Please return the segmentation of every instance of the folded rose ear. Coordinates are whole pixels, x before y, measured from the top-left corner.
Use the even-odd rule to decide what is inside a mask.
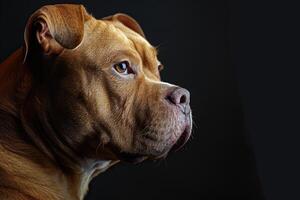
[[[37,47],[45,54],[52,55],[61,52],[63,48],[70,49],[76,48],[81,42],[83,38],[84,32],[84,22],[88,16],[85,9],[82,5],[59,4],[57,5],[51,5],[45,6],[36,11],[29,19],[26,26],[24,35],[25,45],[25,52],[24,63],[33,47]]]
[[[141,27],[137,21],[128,15],[126,14],[121,13],[117,13],[117,14],[103,18],[105,20],[109,20],[118,21],[120,22],[127,27],[139,34],[143,37],[145,38],[145,35]]]

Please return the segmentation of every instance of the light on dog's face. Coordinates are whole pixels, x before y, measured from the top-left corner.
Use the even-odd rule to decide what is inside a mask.
[[[110,136],[112,145],[115,153],[122,159],[136,161],[146,157],[155,158],[163,157],[172,149],[178,149],[187,141],[190,135],[192,126],[190,106],[189,107],[190,96],[188,91],[177,86],[167,83],[161,81],[159,72],[164,66],[158,61],[155,49],[144,39],[137,35],[127,35],[123,33],[126,40],[119,40],[117,35],[115,39],[119,44],[117,46],[119,54],[111,62],[117,64],[106,64],[106,66],[113,66],[113,71],[107,70],[103,65],[103,79],[108,88],[113,91],[110,95],[110,100],[111,108],[109,112],[111,119],[114,123],[114,128]],[[114,54],[114,52],[109,52],[106,54]],[[119,59],[124,61],[117,61]]]

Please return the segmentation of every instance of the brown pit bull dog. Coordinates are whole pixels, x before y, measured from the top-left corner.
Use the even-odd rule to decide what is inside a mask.
[[[148,43],[141,28],[135,20],[124,14],[118,14],[98,20],[88,14],[82,5],[61,5],[43,6],[31,16],[26,26],[24,46],[16,51],[0,65],[0,200],[76,200],[83,199],[91,179],[119,161],[140,162],[146,159],[155,159],[164,158],[170,151],[180,148],[190,137],[192,125],[189,92],[185,89],[161,81],[159,71],[162,66],[158,60],[156,49]]]

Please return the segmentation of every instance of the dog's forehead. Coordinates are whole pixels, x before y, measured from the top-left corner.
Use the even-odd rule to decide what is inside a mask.
[[[156,71],[157,65],[158,65],[157,54],[156,48],[151,45],[146,39],[137,33],[128,28],[119,22],[104,20],[97,20],[93,19],[86,24],[87,37],[86,38],[88,45],[90,45],[89,49],[93,49],[98,55],[96,56],[102,57],[102,56],[109,60],[110,55],[114,55],[115,52],[125,52],[132,56],[132,57],[139,58],[142,63],[144,68],[148,68],[148,70],[152,71]]]

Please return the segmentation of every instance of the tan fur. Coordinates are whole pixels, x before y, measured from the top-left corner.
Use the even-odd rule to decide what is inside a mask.
[[[133,18],[123,14],[118,14],[99,20],[88,14],[82,5],[49,5],[40,9],[31,16],[26,26],[24,37],[24,47],[19,49],[0,65],[0,200],[18,200],[78,200],[83,198],[88,189],[88,185],[92,178],[122,160],[138,162],[148,158],[157,159],[165,156],[181,136],[182,132],[186,130],[189,136],[191,129],[191,116],[190,112],[183,115],[179,108],[166,102],[166,95],[177,86],[160,81],[156,49],[147,41],[141,28]],[[115,71],[112,66],[124,60],[129,61],[135,73],[123,77]]]

